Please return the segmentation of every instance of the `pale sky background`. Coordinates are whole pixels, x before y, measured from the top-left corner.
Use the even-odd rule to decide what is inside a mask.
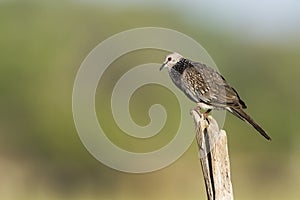
[[[194,26],[200,25],[207,20],[209,27],[221,27],[230,32],[232,31],[247,35],[247,37],[257,38],[269,40],[281,40],[295,38],[299,38],[300,32],[300,0],[226,0],[222,1],[218,0],[163,0],[111,0],[77,0],[78,2],[93,3],[101,5],[105,5],[116,9],[131,8],[144,9],[144,8],[170,11],[173,10],[186,19],[186,22]]]

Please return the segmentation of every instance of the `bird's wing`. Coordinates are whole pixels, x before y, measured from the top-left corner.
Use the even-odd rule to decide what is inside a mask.
[[[240,99],[237,93],[227,82],[222,75],[218,73],[215,69],[209,67],[204,64],[199,63],[195,62],[190,62],[191,66],[187,68],[182,75],[182,83],[188,92],[192,94],[195,98],[200,100],[210,105],[217,107],[227,107],[227,106],[239,108],[245,108],[246,106],[244,102]]]

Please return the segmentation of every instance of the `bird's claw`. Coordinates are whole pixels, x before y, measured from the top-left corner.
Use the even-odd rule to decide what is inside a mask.
[[[199,114],[200,117],[204,116],[203,117],[205,120],[211,111],[211,109],[209,109],[205,112],[202,114],[201,112],[201,108],[198,106],[192,109],[192,110]]]
[[[201,118],[203,115],[201,112],[201,108],[197,106],[198,107],[193,108],[192,110],[196,112]]]

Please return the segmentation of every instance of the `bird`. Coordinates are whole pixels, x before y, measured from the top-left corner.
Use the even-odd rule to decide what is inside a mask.
[[[257,123],[244,111],[247,107],[243,100],[240,97],[235,89],[229,85],[229,84],[221,74],[215,69],[203,63],[193,61],[184,57],[178,53],[174,52],[174,53],[167,55],[164,62],[160,68],[160,71],[167,67],[169,75],[174,84],[191,100],[196,103],[199,108],[207,111],[203,114],[205,118],[212,110],[226,110],[228,111],[240,119],[247,122],[251,125],[264,137],[268,140],[271,140],[271,138],[261,126]]]

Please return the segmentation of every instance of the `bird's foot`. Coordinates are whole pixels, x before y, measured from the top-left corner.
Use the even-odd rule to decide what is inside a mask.
[[[208,109],[203,115],[204,119],[206,119],[208,115],[211,111],[211,109]]]
[[[198,107],[193,108],[192,110],[196,112],[196,114],[197,112],[199,116],[202,116],[201,109],[201,108],[197,106]]]
[[[199,116],[203,116],[203,117],[205,120],[211,111],[211,109],[205,110],[207,111],[202,114],[201,112],[201,108],[198,106],[192,109],[193,110],[199,114]]]

